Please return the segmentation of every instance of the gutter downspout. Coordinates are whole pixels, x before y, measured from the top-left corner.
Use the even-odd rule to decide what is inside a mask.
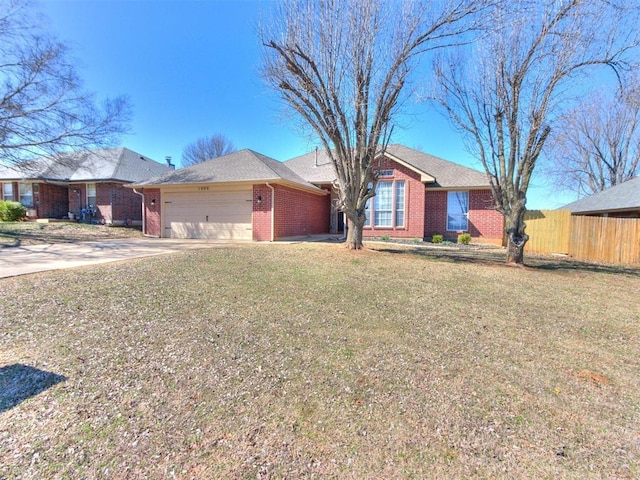
[[[270,240],[271,242],[275,241],[275,188],[267,182],[266,186],[270,188],[272,193],[271,194],[271,235],[270,233],[271,238]]]
[[[145,198],[143,193],[142,192],[138,192],[135,188],[132,188],[133,192],[138,195],[142,196],[142,230],[143,236],[147,236],[146,231],[146,211]]]

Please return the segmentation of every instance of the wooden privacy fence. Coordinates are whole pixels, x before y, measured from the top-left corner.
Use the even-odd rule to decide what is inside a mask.
[[[524,250],[533,253],[548,253],[567,254],[578,260],[629,264],[640,263],[640,219],[584,216],[572,216],[570,211],[566,210],[540,211],[528,211],[525,220],[527,224],[526,232],[531,237]]]
[[[550,253],[569,254],[571,212],[567,210],[532,210],[526,212],[525,220],[526,224],[526,232],[530,238],[525,247],[525,251],[536,253]]]

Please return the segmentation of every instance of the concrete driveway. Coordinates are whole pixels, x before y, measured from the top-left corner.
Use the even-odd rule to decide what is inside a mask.
[[[119,261],[135,258],[165,254],[194,249],[222,247],[233,243],[228,241],[200,240],[186,240],[146,238],[142,239],[113,239],[104,241],[37,245],[20,247],[0,248],[0,278],[15,276],[52,270]]]

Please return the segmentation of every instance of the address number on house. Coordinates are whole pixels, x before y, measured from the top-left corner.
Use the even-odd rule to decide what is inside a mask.
[[[208,191],[209,189],[209,187],[207,186],[202,186],[198,187],[198,190],[201,191]]]

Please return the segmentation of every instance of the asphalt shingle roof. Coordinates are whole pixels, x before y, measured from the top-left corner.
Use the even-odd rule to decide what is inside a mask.
[[[636,177],[603,191],[568,204],[561,208],[570,210],[574,213],[585,213],[608,212],[630,210],[640,209],[640,177]]]
[[[210,183],[265,181],[284,181],[300,185],[313,190],[321,190],[316,187],[288,168],[281,162],[248,149],[244,149],[233,153],[209,160],[192,166],[167,173],[140,183],[138,185],[164,185]]]
[[[7,180],[38,179],[56,181],[74,182],[89,181],[107,181],[138,182],[146,179],[172,170],[168,165],[159,163],[127,148],[104,149],[71,153],[54,157],[43,157],[26,162],[21,165],[0,168],[0,179]]]
[[[436,179],[435,183],[428,184],[429,187],[456,188],[465,188],[474,187],[489,188],[489,182],[485,173],[397,144],[387,146],[387,154]],[[315,151],[287,160],[284,164],[299,175],[308,181],[316,184],[325,183],[331,183],[336,177],[333,165],[324,150],[318,150],[317,155]]]

